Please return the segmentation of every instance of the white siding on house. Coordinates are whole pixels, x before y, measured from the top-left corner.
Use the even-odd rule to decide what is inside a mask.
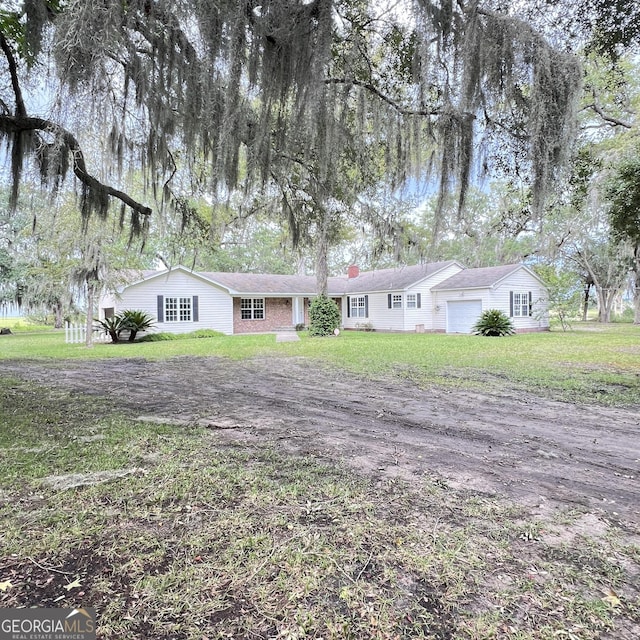
[[[371,310],[370,301],[367,305],[368,307],[369,315],[365,317],[360,317],[352,316],[349,307],[353,298],[364,298],[366,295],[369,301],[371,300],[371,296],[367,294],[355,294],[354,295],[346,296],[346,295],[342,297],[342,327],[348,329],[356,329],[361,328],[365,325],[369,324],[373,324],[370,317],[371,315]]]
[[[356,329],[361,327],[366,324],[379,331],[404,331],[405,324],[406,302],[406,295],[404,291],[389,292],[371,293],[367,294],[368,298],[368,317],[364,318],[356,317],[347,317],[347,300],[354,297],[363,297],[365,294],[356,294],[343,297],[343,327],[347,329]],[[388,309],[388,297],[389,293],[392,295],[402,295],[402,308],[398,309]]]
[[[446,332],[446,301],[448,292],[444,291],[434,291],[432,298],[433,311],[432,316],[432,331],[437,332]]]
[[[498,308],[504,310],[509,316],[510,310],[510,292],[523,293],[531,292],[532,302],[532,315],[523,317],[511,317],[512,321],[516,330],[547,329],[549,325],[547,310],[546,290],[539,281],[525,269],[520,269],[515,273],[499,283],[491,292],[489,303],[491,308]]]
[[[403,291],[369,294],[369,310],[370,322],[376,330],[385,331],[404,331],[404,319],[406,299]],[[392,295],[403,295],[402,308],[398,309],[388,309],[388,297],[389,293]]]
[[[493,286],[479,289],[447,290],[440,290],[433,292],[434,314],[434,320],[433,331],[447,332],[447,303],[452,301],[473,300],[482,300],[482,312],[491,309],[499,309],[510,316],[510,292],[532,292],[533,314],[529,317],[511,317],[516,331],[539,330],[548,329],[549,325],[546,309],[546,290],[539,280],[526,269],[522,268],[518,270]]]
[[[421,309],[406,309],[404,331],[415,331],[417,325],[424,325],[425,331],[431,331],[434,329],[435,305],[431,288],[437,285],[463,270],[458,264],[453,264],[448,266],[444,269],[426,278],[421,282],[406,291],[407,294],[421,294]]]
[[[423,288],[417,287],[406,290],[403,295],[404,317],[404,331],[415,331],[418,325],[424,325],[424,330],[429,331],[432,323],[431,314],[431,298],[430,293],[425,293]],[[416,308],[409,308],[407,305],[407,295],[415,296],[416,304]],[[418,295],[420,299],[420,308],[417,309]]]
[[[431,331],[433,327],[433,305],[431,288],[462,270],[459,265],[453,264],[432,275],[427,277],[408,289],[368,294],[368,318],[347,317],[347,300],[351,297],[364,296],[364,293],[347,296],[343,296],[343,326],[348,329],[353,329],[364,324],[370,324],[375,330],[384,331],[404,331],[411,332],[416,331],[417,325],[424,325],[425,331]],[[389,309],[388,294],[402,296],[402,309]],[[407,294],[416,295],[420,294],[420,308],[407,308]]]
[[[363,297],[365,294],[356,294],[343,297],[343,327],[349,329],[355,329],[362,328],[364,324],[371,325],[375,330],[384,331],[400,331],[404,330],[404,322],[406,297],[403,291],[395,291],[391,295],[402,295],[403,301],[403,306],[399,309],[388,309],[388,292],[368,293],[368,317],[364,318],[358,317],[347,317],[347,305],[350,298]]]
[[[198,322],[156,322],[154,332],[188,333],[200,329],[212,329],[227,334],[233,334],[233,301],[228,293],[215,285],[182,270],[175,270],[130,286],[124,289],[117,303],[117,311],[128,309],[144,310],[157,320],[158,296],[169,297],[181,297],[198,296]]]
[[[116,309],[118,306],[118,301],[116,297],[113,293],[109,292],[105,292],[101,297],[99,302],[98,319],[105,319],[105,309]]]

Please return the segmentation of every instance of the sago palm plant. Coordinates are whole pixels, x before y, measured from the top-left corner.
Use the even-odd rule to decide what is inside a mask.
[[[113,343],[119,343],[122,332],[129,331],[128,341],[133,343],[138,332],[147,330],[153,326],[154,322],[153,318],[148,313],[138,310],[126,310],[121,313],[105,319],[97,321],[98,326],[109,334]]]
[[[153,317],[144,311],[138,310],[124,310],[121,315],[122,321],[125,329],[129,330],[128,342],[133,342],[138,332],[145,331],[153,326],[154,322]]]
[[[496,309],[490,309],[483,312],[478,320],[471,331],[476,335],[499,337],[515,334],[515,330],[512,321],[503,311]]]

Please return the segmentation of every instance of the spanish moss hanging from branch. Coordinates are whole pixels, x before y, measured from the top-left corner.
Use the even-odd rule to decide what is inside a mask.
[[[87,2],[80,0],[30,0],[0,23],[0,39],[11,89],[0,96],[0,132],[14,151],[13,180],[17,186],[25,159],[39,149],[42,171],[53,177],[52,188],[60,188],[68,164],[82,185],[83,213],[104,215],[115,198],[132,210],[134,226],[152,210],[126,194],[126,171],[141,171],[151,193],[163,202],[178,202],[198,188],[215,200],[237,190],[249,195],[255,188],[278,195],[281,215],[292,219],[324,213],[327,201],[339,201],[347,210],[367,188],[385,182],[397,188],[410,177],[436,184],[442,216],[446,199],[454,194],[461,212],[477,166],[477,149],[483,148],[487,166],[509,150],[504,163],[529,181],[538,213],[571,144],[581,72],[575,57],[552,47],[529,23],[509,13],[503,2],[471,0],[405,0],[392,9],[371,0],[146,0]],[[20,75],[30,67],[33,73],[56,72],[60,98],[47,117],[29,113],[33,102],[24,98]],[[118,186],[111,186],[88,170],[87,141],[101,131]],[[281,197],[294,182],[296,191],[306,191],[319,208],[315,213],[304,207],[291,216],[292,202]],[[71,113],[92,115],[86,131],[71,131]]]

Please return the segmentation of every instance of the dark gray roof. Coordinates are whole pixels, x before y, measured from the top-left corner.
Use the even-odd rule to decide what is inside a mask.
[[[346,294],[379,291],[395,291],[402,290],[416,283],[450,265],[459,263],[455,261],[444,261],[404,267],[363,272],[358,277],[349,279],[346,275],[328,278],[328,294],[338,296]],[[317,291],[317,281],[315,276],[213,272],[197,272],[197,274],[228,289],[232,294],[297,295],[315,295]]]
[[[460,264],[456,261],[449,261],[435,262],[403,267],[362,272],[357,278],[346,279],[344,293],[358,293],[382,291],[396,291],[405,289],[451,265]]]
[[[515,264],[473,269],[465,269],[457,261],[451,260],[402,267],[361,272],[357,277],[349,279],[346,275],[328,278],[328,294],[334,296],[360,293],[401,291],[410,287],[452,265],[459,265],[464,270],[432,288],[434,290],[443,290],[490,287],[525,265]],[[315,276],[215,272],[192,272],[194,276],[206,279],[228,290],[231,295],[294,295],[315,296],[317,291],[317,281]],[[166,272],[146,272],[142,273],[144,279],[168,273]],[[185,267],[176,267],[188,271]]]
[[[226,288],[232,293],[272,294],[276,295],[281,294],[302,294],[315,295],[317,288],[317,281],[315,276],[284,275],[219,272],[197,272],[197,274]]]
[[[473,289],[471,288],[487,288],[492,286],[507,276],[524,267],[522,264],[511,264],[494,267],[489,267],[466,269],[453,276],[433,287],[432,290]]]

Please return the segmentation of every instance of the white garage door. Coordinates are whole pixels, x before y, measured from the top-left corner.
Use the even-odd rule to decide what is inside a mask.
[[[457,301],[447,302],[447,333],[471,333],[472,328],[482,313],[482,300],[465,300],[463,301]]]

